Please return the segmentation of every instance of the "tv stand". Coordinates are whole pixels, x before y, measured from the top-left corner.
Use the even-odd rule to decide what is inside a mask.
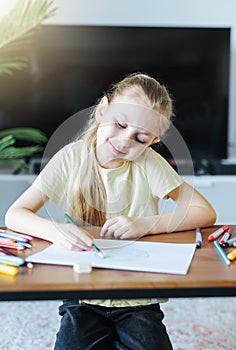
[[[201,159],[192,161],[180,160],[167,159],[170,164],[181,176],[184,175],[196,175],[194,176],[211,175],[215,176],[218,175],[236,175],[236,161],[224,160],[217,160]]]
[[[194,164],[195,175],[236,175],[236,163],[231,162],[227,160],[211,160],[201,159],[203,160],[196,161]]]

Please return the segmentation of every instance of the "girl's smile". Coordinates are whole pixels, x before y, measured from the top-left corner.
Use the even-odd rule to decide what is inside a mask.
[[[111,140],[108,140],[109,145],[110,144],[112,152],[113,152],[118,155],[122,155],[121,156],[126,154],[126,152],[124,152],[118,149],[112,144]]]

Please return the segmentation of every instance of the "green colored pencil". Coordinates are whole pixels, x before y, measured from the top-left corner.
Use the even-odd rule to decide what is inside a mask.
[[[96,253],[97,253],[99,257],[104,258],[105,258],[105,256],[103,252],[94,244],[93,243],[92,248]],[[76,224],[70,216],[66,213],[65,212],[64,216],[67,221],[75,225],[76,225]]]

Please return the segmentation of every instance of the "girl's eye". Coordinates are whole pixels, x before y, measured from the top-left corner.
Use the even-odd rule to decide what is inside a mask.
[[[116,122],[117,127],[122,128],[126,128],[126,125],[118,122]]]
[[[124,129],[128,126],[125,124],[121,123],[117,121],[115,123],[116,127],[117,127],[121,129]],[[139,139],[138,135],[136,138],[135,136],[135,139],[138,143],[143,144],[147,143],[148,142],[140,139]]]
[[[145,144],[147,142],[142,140],[141,140],[137,137],[136,136],[136,141],[142,144]]]

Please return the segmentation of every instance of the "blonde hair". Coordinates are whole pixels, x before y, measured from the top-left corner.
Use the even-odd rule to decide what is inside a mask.
[[[95,117],[97,105],[92,112],[86,128],[83,132],[77,139],[82,137],[83,143],[81,153],[81,161],[78,169],[76,169],[73,178],[71,191],[72,195],[70,199],[71,207],[71,215],[75,218],[80,218],[80,225],[82,219],[82,226],[90,225],[101,226],[105,223],[106,217],[106,193],[100,173],[95,153],[96,147],[96,140],[97,130],[99,125]],[[119,82],[113,85],[106,95],[110,104],[116,97],[126,94],[137,97],[149,108],[159,111],[164,117],[165,121],[162,125],[159,136],[164,133],[169,126],[169,122],[172,115],[172,101],[166,88],[153,78],[144,73],[135,73],[127,76]]]

